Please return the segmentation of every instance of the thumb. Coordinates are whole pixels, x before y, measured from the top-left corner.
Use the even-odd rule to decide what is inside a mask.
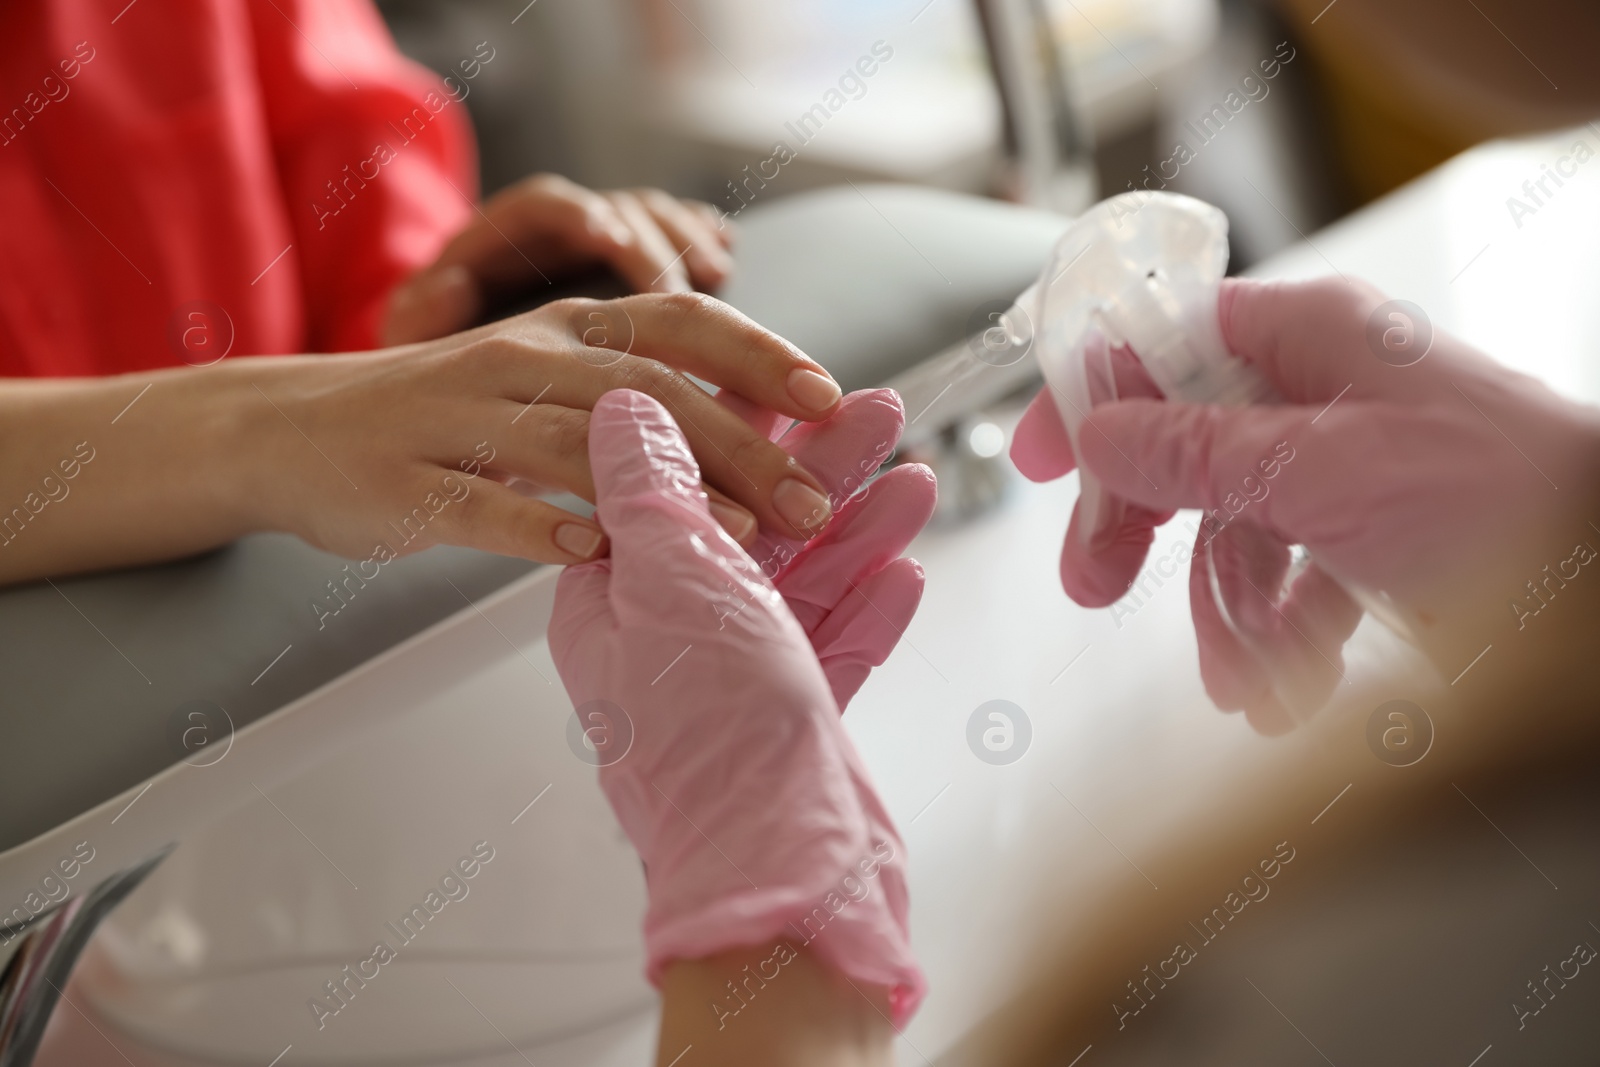
[[[383,343],[390,346],[430,340],[457,332],[470,327],[482,312],[483,299],[478,283],[466,267],[456,264],[439,268],[433,267],[420,271],[395,291],[391,298],[384,325]]]
[[[591,411],[588,446],[596,492],[597,516],[611,543],[613,601],[626,603],[671,616],[680,615],[692,601],[696,611],[706,612],[705,603],[725,594],[727,583],[754,575],[754,566],[710,514],[697,463],[682,433],[661,403],[643,393],[624,389],[604,393]]]
[[[1090,412],[1079,435],[1080,460],[1112,494],[1158,512],[1181,508],[1224,509],[1231,517],[1249,507],[1251,520],[1293,542],[1303,541],[1305,532],[1283,528],[1299,524],[1288,504],[1297,497],[1303,503],[1317,488],[1309,474],[1288,480],[1280,477],[1302,448],[1321,439],[1321,428],[1312,425],[1317,410],[1296,405],[1232,407],[1172,403],[1141,399],[1102,404]]]

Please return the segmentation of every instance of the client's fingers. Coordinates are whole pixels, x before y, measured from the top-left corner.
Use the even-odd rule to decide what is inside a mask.
[[[605,194],[633,235],[633,243],[614,260],[615,266],[639,292],[688,292],[691,288],[688,273],[682,261],[683,255],[637,195],[629,191],[619,190]]]
[[[383,344],[394,346],[442,337],[469,327],[482,312],[484,298],[477,281],[465,266],[458,264],[431,266],[419,272],[395,290],[390,299],[383,326]]]
[[[844,398],[835,414],[822,422],[796,424],[778,443],[821,483],[834,512],[838,512],[892,454],[904,425],[904,411],[898,395],[888,388],[855,392]],[[775,575],[802,550],[803,541],[786,535],[789,531],[766,528],[751,546],[751,554],[769,577]]]
[[[606,539],[599,525],[544,501],[530,499],[486,477],[472,480],[470,493],[439,520],[440,539],[447,543],[549,563],[564,564],[581,563],[604,554]]]
[[[713,486],[703,485],[708,501],[710,513],[730,536],[743,547],[747,548],[753,543],[758,532],[758,522],[751,512]]]
[[[775,442],[793,425],[795,420],[756,403],[729,389],[724,388],[717,391],[715,399],[737,415],[757,433]]]
[[[733,269],[733,260],[718,234],[715,223],[686,203],[658,189],[637,190],[638,197],[681,256],[691,282],[704,291],[714,290],[727,280]]]
[[[818,477],[836,507],[857,490],[892,454],[904,428],[904,406],[899,396],[892,388],[854,391],[843,399],[838,410],[823,422],[796,424],[778,440],[781,446]]]
[[[731,389],[757,403],[796,418],[816,420],[832,415],[842,392],[823,367],[785,340],[728,305],[704,294],[636,295],[587,307],[586,321],[603,327],[589,330],[584,343],[653,359],[715,385]]]
[[[597,499],[588,450],[590,411],[543,403],[521,405],[499,400],[511,427],[495,457],[494,469],[539,489],[553,489],[572,493],[592,503]],[[702,486],[707,496],[711,513],[736,541],[743,545],[751,543],[756,533],[756,516],[715,487]]]

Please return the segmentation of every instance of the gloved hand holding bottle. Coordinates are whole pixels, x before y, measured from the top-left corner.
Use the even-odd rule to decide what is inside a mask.
[[[1080,604],[1100,607],[1117,601],[1137,578],[1157,528],[1179,508],[1205,509],[1194,554],[1214,553],[1216,569],[1191,568],[1191,603],[1206,690],[1221,708],[1244,711],[1259,730],[1276,733],[1294,724],[1261,666],[1260,648],[1309,677],[1308,688],[1329,691],[1344,677],[1341,649],[1363,614],[1349,589],[1383,594],[1447,682],[1495,643],[1525,633],[1538,613],[1592,558],[1600,537],[1585,511],[1600,484],[1600,414],[1440,333],[1416,362],[1384,359],[1369,327],[1385,298],[1368,286],[1328,278],[1306,283],[1223,282],[1217,310],[1225,346],[1267,378],[1284,403],[1241,407],[1184,404],[1144,398],[1112,400],[1086,412],[1076,458],[1047,389],[1017,428],[1011,456],[1024,475],[1040,481],[1062,476],[1080,462],[1128,506],[1118,527],[1085,539],[1069,532],[1060,564],[1064,588]],[[1114,359],[1120,396],[1160,396],[1138,382],[1137,361]],[[1304,545],[1313,559],[1279,602],[1273,595],[1289,570],[1289,545]],[[1256,607],[1222,619],[1218,601]],[[1241,646],[1240,628],[1249,632],[1255,651]]]

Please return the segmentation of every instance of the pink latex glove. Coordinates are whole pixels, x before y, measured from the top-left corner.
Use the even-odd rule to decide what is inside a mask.
[[[568,569],[560,579],[551,627],[553,657],[576,706],[604,700],[622,708],[632,729],[631,747],[618,759],[603,752],[600,783],[646,867],[650,898],[645,927],[648,977],[657,984],[665,964],[780,939],[809,948],[846,977],[888,988],[896,1026],[909,1019],[926,986],[909,948],[904,849],[843,727],[829,680],[800,623],[760,569],[709,515],[696,464],[679,430],[660,404],[642,394],[624,390],[606,394],[593,409],[588,436],[600,521],[612,540],[611,558]],[[817,541],[845,534],[846,508]]]
[[[833,416],[819,423],[797,423],[724,392],[718,398],[777,443],[818,479],[828,496],[834,518],[824,534],[806,543],[763,528],[748,550],[805,628],[828,678],[841,712],[875,667],[884,662],[915,613],[923,588],[923,572],[915,560],[900,556],[930,518],[937,498],[933,473],[923,464],[898,465],[863,491],[865,482],[892,453],[905,426],[901,398],[890,388],[849,393]]]
[[[1288,544],[1305,544],[1315,560],[1276,607],[1246,586],[1227,599],[1260,607],[1244,620],[1253,638],[1309,677],[1308,688],[1330,690],[1344,670],[1341,649],[1363,613],[1341,585],[1386,593],[1448,680],[1488,645],[1516,634],[1539,603],[1528,584],[1600,540],[1577,512],[1600,479],[1600,413],[1571,402],[1443,333],[1419,362],[1399,367],[1379,359],[1369,345],[1369,320],[1385,297],[1368,285],[1325,279],[1301,284],[1225,280],[1218,303],[1223,336],[1232,352],[1256,365],[1285,399],[1284,405],[1230,409],[1133,398],[1095,407],[1080,434],[1083,461],[1108,489],[1131,503],[1125,524],[1085,547],[1069,532],[1062,559],[1062,581],[1070,596],[1089,607],[1110,604],[1135,582],[1156,525],[1184,506],[1229,518],[1201,526],[1195,550],[1213,535],[1220,581],[1274,589],[1288,569]],[[1206,689],[1220,708],[1245,711],[1257,730],[1278,733],[1294,724],[1261,670],[1219,616],[1212,590],[1198,567],[1191,569],[1191,604]],[[1037,481],[1062,475],[1075,461],[1053,405],[1043,396],[1030,407],[1015,435],[1011,454],[1020,471]],[[1264,542],[1276,546],[1263,570],[1245,570],[1239,549]],[[1291,453],[1271,480],[1263,479],[1261,462]]]

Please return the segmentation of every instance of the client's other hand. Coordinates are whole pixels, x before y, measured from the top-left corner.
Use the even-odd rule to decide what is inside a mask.
[[[731,232],[708,203],[680,199],[653,188],[596,192],[553,174],[537,174],[496,193],[441,252],[434,263],[415,274],[393,292],[384,325],[385,345],[397,345],[438,338],[465,329],[478,319],[497,294],[538,289],[584,268],[607,266],[639,293],[715,292],[734,269],[730,254]]]

